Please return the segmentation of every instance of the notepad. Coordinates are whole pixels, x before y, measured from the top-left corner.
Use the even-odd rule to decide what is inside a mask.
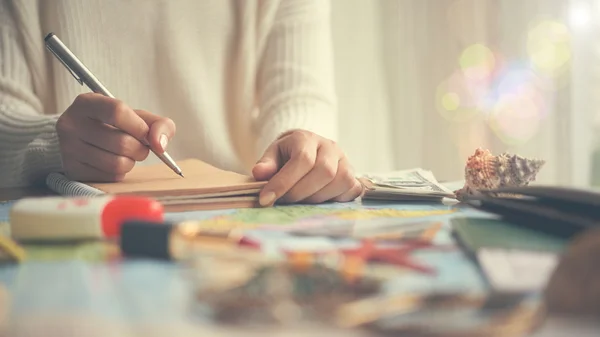
[[[544,288],[556,267],[559,260],[559,255],[551,252],[541,251],[533,251],[509,249],[483,248],[477,252],[477,258],[491,285],[497,291],[515,292],[532,291],[539,291]]]
[[[545,285],[558,260],[559,256],[568,244],[568,240],[560,238],[541,232],[518,226],[500,219],[469,217],[456,217],[450,220],[453,233],[458,242],[478,264],[492,287],[497,291],[538,291]]]
[[[70,180],[61,173],[52,173],[47,176],[46,183],[50,189],[61,195],[72,196],[123,195],[135,195],[151,197],[161,202],[167,212],[174,212],[199,210],[258,207],[258,194],[266,182],[262,181],[257,181],[252,177],[233,172],[220,169],[197,159],[188,159],[176,162],[185,174],[185,178],[176,175],[170,168],[163,164],[144,166],[136,166],[132,171],[128,173],[123,181],[112,183],[83,183]]]

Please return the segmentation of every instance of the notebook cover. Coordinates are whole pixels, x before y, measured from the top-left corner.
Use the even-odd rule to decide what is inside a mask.
[[[514,186],[497,188],[489,191],[492,192],[518,194],[537,198],[542,203],[561,206],[562,205],[569,208],[575,205],[585,206],[589,208],[593,208],[600,207],[600,190],[593,188],[580,188],[560,186],[536,185],[529,185],[525,186]],[[597,211],[592,213],[598,215]]]
[[[564,238],[571,238],[583,231],[593,228],[597,228],[600,218],[593,213],[598,213],[595,207],[566,202],[551,205],[537,199],[533,199],[526,197],[521,198],[509,197],[498,197],[480,195],[469,198],[466,203],[475,208],[483,211],[501,216],[507,222],[537,231]]]
[[[458,217],[451,220],[451,224],[455,235],[466,249],[473,253],[482,248],[494,248],[524,250],[530,251],[561,252],[565,247],[568,241],[557,237],[530,229],[517,226],[498,219],[467,217]]]
[[[122,195],[132,194],[153,197],[178,196],[193,196],[197,198],[206,195],[214,196],[225,195],[235,196],[237,194],[257,194],[266,182],[254,180],[252,177],[229,171],[222,170],[196,159],[186,159],[177,163],[186,177],[180,177],[164,164],[145,166],[137,166],[127,175],[123,181],[114,183],[88,183],[93,187],[109,194]]]

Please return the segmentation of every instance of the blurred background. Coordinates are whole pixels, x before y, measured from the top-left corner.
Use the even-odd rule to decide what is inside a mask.
[[[340,118],[340,142],[358,171],[383,171],[420,167],[432,170],[439,180],[462,180],[465,162],[477,147],[488,148],[496,155],[505,151],[548,161],[538,176],[538,182],[566,185],[600,185],[600,110],[598,106],[600,91],[600,0],[331,0],[337,88]]]

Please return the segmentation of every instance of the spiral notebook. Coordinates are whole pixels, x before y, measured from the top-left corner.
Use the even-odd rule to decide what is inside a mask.
[[[256,181],[252,177],[229,171],[222,170],[196,159],[186,159],[177,163],[185,174],[185,178],[180,177],[163,164],[144,166],[137,166],[129,173],[123,181],[112,183],[84,183],[70,180],[64,175],[60,173],[52,173],[47,176],[46,183],[51,190],[61,195],[91,197],[108,194],[113,195],[137,195],[151,197],[161,202],[167,212],[235,208],[258,207],[258,195],[262,187],[266,182]]]

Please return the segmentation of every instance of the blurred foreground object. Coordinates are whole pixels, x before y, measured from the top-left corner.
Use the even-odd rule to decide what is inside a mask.
[[[27,255],[25,249],[16,242],[9,237],[8,236],[0,235],[0,263],[20,263],[25,260]]]
[[[564,253],[557,267],[553,273],[547,285],[545,295],[549,311],[553,313],[597,318],[600,314],[600,258],[600,229],[594,229],[585,232],[575,238]]]
[[[521,293],[504,293],[480,294],[468,293],[441,293],[407,294],[373,297],[352,302],[341,306],[337,312],[337,324],[348,328],[362,328],[384,336],[430,336],[443,337],[458,336],[462,337],[491,336],[507,337],[526,336],[540,327],[545,320],[546,314],[544,303],[538,296]]]
[[[4,336],[10,319],[10,314],[11,300],[9,292],[3,283],[0,283],[0,335]]]
[[[356,270],[353,265],[353,260],[345,260],[341,254],[328,254],[320,256],[307,252],[294,252],[283,259],[277,258],[270,258],[259,252],[241,248],[236,251],[232,250],[226,251],[209,250],[197,255],[193,262],[196,279],[196,298],[210,306],[217,321],[245,325],[295,325],[311,322],[328,324],[337,308],[342,304],[379,293],[382,281],[387,277],[383,275],[375,275],[366,270]]]
[[[114,239],[120,236],[121,226],[124,221],[135,219],[161,222],[165,216],[162,204],[158,201],[152,198],[137,196],[108,196],[84,197],[67,197],[57,196],[24,198],[16,201],[10,210],[9,218],[12,238],[20,242],[62,242],[69,241]]]
[[[506,187],[525,186],[534,181],[545,161],[540,159],[531,159],[505,153],[496,156],[486,149],[477,148],[474,154],[467,159],[465,170],[465,184],[462,189],[455,191],[457,200],[463,200],[466,195],[472,195],[477,194],[478,190],[485,189],[494,189],[502,187]]]

